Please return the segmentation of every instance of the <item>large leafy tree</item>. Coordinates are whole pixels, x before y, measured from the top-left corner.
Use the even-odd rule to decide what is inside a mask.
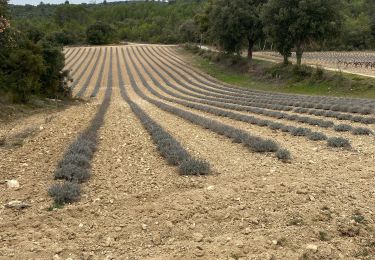
[[[114,36],[114,30],[112,26],[106,23],[98,21],[94,24],[88,27],[88,28],[86,32],[87,37],[87,41],[92,44],[105,44],[110,43]]]
[[[284,57],[284,62],[288,63],[288,57],[290,57],[293,46],[296,50],[297,64],[301,64],[302,57],[304,50],[308,44],[326,39],[332,37],[337,32],[341,25],[340,0],[271,0],[264,6],[262,16],[265,27],[265,31],[275,44],[276,48]]]
[[[185,42],[197,42],[199,37],[198,29],[196,23],[193,19],[190,19],[186,21],[179,27],[179,31],[181,39]]]
[[[262,22],[260,16],[260,7],[267,1],[263,0],[214,0],[209,2],[203,13],[198,17],[203,30],[207,30],[213,40],[214,39],[224,51],[233,53],[239,53],[247,42],[249,62],[252,60],[253,47],[256,41],[260,39],[263,34],[262,27]]]
[[[262,6],[268,1],[264,0],[252,0],[248,1],[240,0],[239,5],[241,13],[241,18],[243,26],[244,33],[247,41],[248,47],[247,55],[250,62],[252,60],[254,44],[263,37],[263,24],[260,15]]]

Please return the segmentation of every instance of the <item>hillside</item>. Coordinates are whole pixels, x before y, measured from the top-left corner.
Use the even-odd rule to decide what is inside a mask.
[[[199,32],[190,22],[205,5],[206,0],[178,0],[169,3],[157,2],[116,2],[104,4],[59,5],[41,4],[37,6],[17,6],[11,5],[11,14],[16,25],[26,29],[32,24],[32,29],[37,29],[45,33],[56,35],[63,44],[77,44],[86,42],[86,29],[96,21],[108,23],[113,30],[111,40],[124,41],[135,41],[159,43],[174,43],[187,41],[197,41]],[[359,50],[375,48],[375,6],[371,0],[338,0],[342,2],[343,30],[339,37],[332,41],[326,42],[322,47],[327,50]],[[187,28],[188,32],[181,32],[181,27],[184,23]]]

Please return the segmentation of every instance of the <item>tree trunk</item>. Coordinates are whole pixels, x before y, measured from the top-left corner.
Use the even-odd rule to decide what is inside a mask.
[[[284,65],[288,65],[289,61],[288,60],[288,56],[289,55],[285,54],[283,56],[283,63]]]
[[[303,48],[302,50],[301,44],[297,44],[296,49],[296,55],[297,61],[297,65],[300,66],[302,62]]]
[[[253,55],[253,51],[254,41],[248,37],[248,51],[247,56],[249,65],[250,64],[252,64]]]

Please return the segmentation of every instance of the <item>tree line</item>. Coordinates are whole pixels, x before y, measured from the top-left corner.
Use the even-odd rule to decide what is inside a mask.
[[[0,59],[4,62],[0,63],[0,94],[13,100],[25,102],[32,94],[51,96],[67,94],[62,46],[67,45],[92,44],[105,44],[126,41],[157,43],[173,43],[192,42],[213,45],[226,53],[240,53],[243,49],[247,49],[248,57],[251,62],[253,50],[266,49],[278,50],[284,57],[284,62],[288,61],[292,51],[296,52],[299,64],[305,50],[359,50],[375,48],[375,2],[371,0],[177,0],[166,3],[150,1],[142,2],[120,2],[93,4],[70,4],[67,0],[64,4],[54,5],[41,3],[37,6],[27,5],[23,6],[9,5],[7,0],[0,0]]]
[[[12,14],[15,24],[25,30],[38,30],[55,38],[57,42],[65,45],[82,44],[104,44],[122,41],[131,41],[157,43],[177,43],[181,42],[184,36],[180,33],[180,26],[186,21],[193,18],[196,13],[198,13],[203,4],[204,0],[179,0],[167,3],[154,1],[142,2],[130,2],[91,4],[81,4],[79,5],[66,3],[60,5],[40,4],[37,6],[25,5],[27,6],[12,6]]]
[[[219,49],[229,53],[240,53],[244,47],[247,47],[249,61],[251,61],[254,44],[264,46],[268,43],[284,57],[284,63],[288,63],[288,59],[295,50],[298,65],[300,65],[304,50],[359,49],[366,48],[370,49],[375,47],[375,32],[374,23],[375,15],[374,8],[375,2],[369,0],[348,2],[340,0],[208,0],[202,13],[196,16],[195,20],[199,27],[199,32],[207,41],[216,45]],[[361,22],[362,31],[356,31],[351,23],[356,15]],[[349,12],[358,12],[356,14]]]
[[[290,37],[301,37],[303,32],[308,40],[299,44],[299,54],[302,49],[317,50],[361,50],[375,48],[375,2],[371,0],[290,0],[283,1],[262,0],[178,0],[167,3],[149,1],[141,2],[119,2],[75,5],[68,2],[60,5],[40,4],[36,6],[10,6],[14,25],[25,30],[38,30],[53,37],[61,44],[103,44],[121,41],[131,41],[157,43],[165,43],[198,42],[202,39],[206,44],[214,44],[226,50],[235,52],[239,48],[245,48],[244,42],[250,43],[255,48],[277,49],[279,42],[275,40],[276,33],[287,34],[285,40],[290,41]],[[253,28],[246,37],[242,37],[244,28]],[[228,43],[221,41],[223,37],[228,39]],[[293,44],[284,41],[283,46]],[[270,25],[276,23],[280,28]],[[272,14],[278,15],[274,20]]]

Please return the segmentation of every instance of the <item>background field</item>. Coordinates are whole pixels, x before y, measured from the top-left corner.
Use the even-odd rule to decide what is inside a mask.
[[[353,73],[366,76],[375,77],[375,52],[307,52],[304,54],[303,63],[305,64],[317,66],[321,66],[325,68],[337,71],[341,71],[349,73]],[[280,62],[282,61],[282,57],[278,53],[272,52],[256,52],[255,56],[259,58],[263,58]],[[295,53],[293,53],[292,58],[292,62],[296,63]]]

